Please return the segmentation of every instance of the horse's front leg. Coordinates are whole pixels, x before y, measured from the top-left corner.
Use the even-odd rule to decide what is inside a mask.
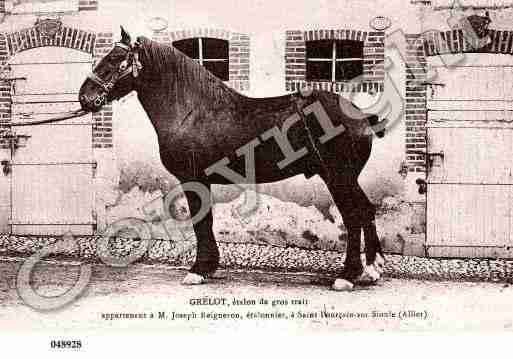
[[[361,226],[356,223],[353,223],[349,220],[344,220],[344,215],[342,215],[348,234],[348,242],[343,272],[340,278],[336,279],[332,286],[333,290],[342,291],[350,290],[353,288],[355,281],[363,274],[363,267],[360,254],[361,248]]]
[[[343,222],[348,232],[346,256],[342,275],[334,281],[332,288],[339,291],[351,290],[354,286],[354,282],[363,274],[363,268],[360,254],[361,252],[361,236],[362,228],[360,219],[357,214],[359,206],[353,190],[355,184],[351,177],[340,174],[335,180],[331,181],[329,177],[324,179],[333,198],[334,202],[338,209],[342,217]]]
[[[183,280],[183,284],[189,285],[200,284],[204,283],[207,277],[213,274],[217,269],[219,265],[219,251],[214,236],[212,228],[213,224],[212,207],[211,198],[208,203],[202,203],[201,199],[196,193],[187,191],[186,190],[185,195],[187,199],[192,218],[198,217],[198,220],[193,220],[193,226],[197,241],[197,245],[196,260],[189,273]],[[202,210],[202,206],[208,206],[208,212],[203,216],[196,216]]]

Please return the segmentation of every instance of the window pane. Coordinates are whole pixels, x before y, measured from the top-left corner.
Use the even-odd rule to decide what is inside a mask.
[[[336,56],[338,59],[343,58],[363,58],[363,41],[345,40],[336,40]]]
[[[194,59],[198,59],[199,57],[199,40],[196,38],[192,38],[190,39],[186,39],[173,42],[173,46],[182,52],[189,57]]]
[[[319,40],[317,41],[310,41],[306,42],[306,55],[307,59],[310,58],[322,58],[331,59],[333,56],[333,40]]]
[[[224,81],[228,81],[229,79],[229,66],[228,61],[204,61],[203,63],[204,67],[217,77],[222,80]]]
[[[332,62],[307,61],[307,65],[306,74],[307,80],[312,81],[324,80],[331,81],[332,79]]]
[[[363,61],[349,61],[345,62],[337,62],[336,67],[336,81],[345,80],[350,80],[354,78],[363,74]]]
[[[229,55],[229,48],[228,41],[219,39],[211,38],[202,38],[203,46],[203,59],[228,59]]]

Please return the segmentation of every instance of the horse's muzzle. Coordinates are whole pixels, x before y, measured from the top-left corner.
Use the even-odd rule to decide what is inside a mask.
[[[106,100],[106,95],[100,95],[96,97],[92,98],[89,97],[85,95],[80,95],[79,97],[79,101],[82,109],[89,112],[96,112],[100,111],[103,105],[105,104]]]

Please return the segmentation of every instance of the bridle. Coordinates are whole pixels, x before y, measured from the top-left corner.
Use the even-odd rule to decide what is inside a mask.
[[[136,42],[131,46],[119,42],[113,45],[126,51],[126,56],[119,66],[116,72],[114,72],[109,80],[102,79],[94,70],[88,77],[88,78],[102,88],[103,91],[98,94],[95,98],[90,99],[98,108],[105,103],[108,95],[118,81],[130,75],[136,78],[139,76],[140,71],[143,67],[139,59],[139,53],[140,43]]]

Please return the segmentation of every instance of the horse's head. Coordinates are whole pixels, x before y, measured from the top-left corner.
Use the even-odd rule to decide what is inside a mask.
[[[135,80],[139,75],[142,66],[139,60],[139,51],[140,45],[138,42],[132,43],[130,35],[121,27],[121,41],[115,44],[114,48],[98,63],[92,73],[86,80],[81,87],[79,94],[79,100],[83,109],[89,111],[95,112],[100,110],[107,103],[122,98],[133,90],[135,86]]]

